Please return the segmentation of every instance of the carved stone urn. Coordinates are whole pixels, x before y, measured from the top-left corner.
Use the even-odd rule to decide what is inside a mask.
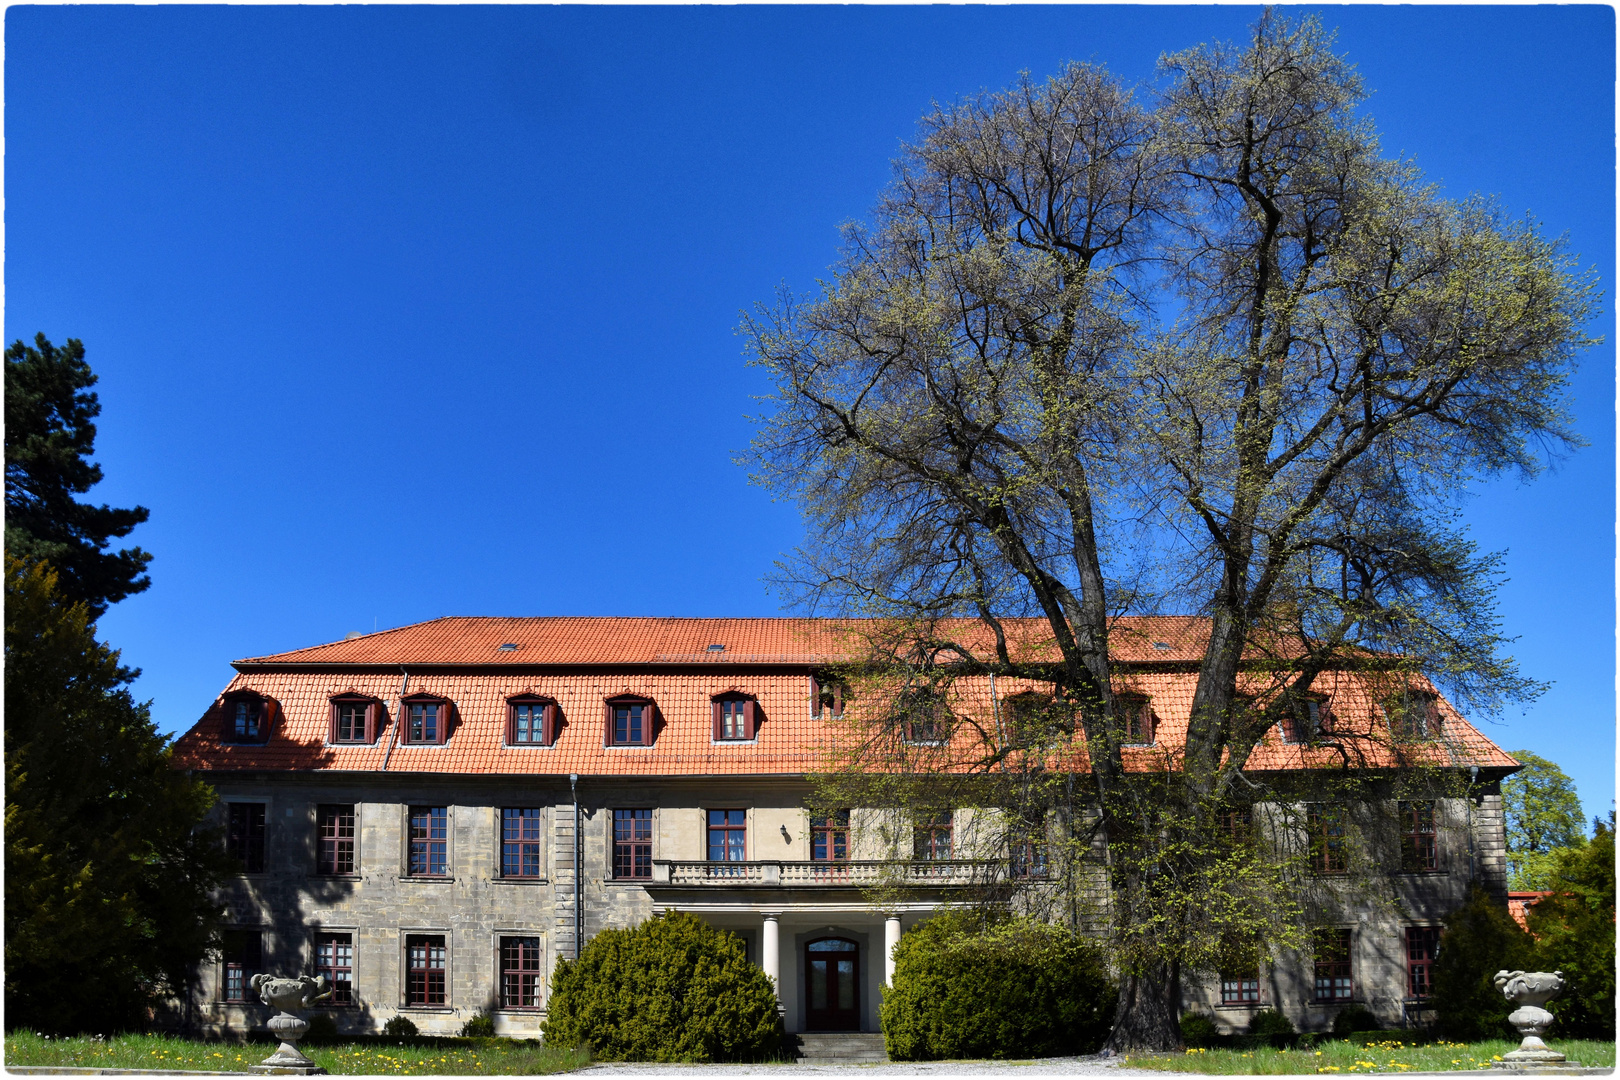
[[[1542,1006],[1565,990],[1566,984],[1561,972],[1531,972],[1502,970],[1493,977],[1494,985],[1517,1007],[1507,1018],[1523,1036],[1520,1048],[1503,1056],[1502,1067],[1532,1065],[1560,1065],[1566,1062],[1565,1055],[1548,1048],[1540,1037],[1555,1017]]]
[[[280,1041],[277,1051],[252,1068],[253,1072],[268,1073],[325,1074],[324,1070],[302,1054],[294,1044],[308,1031],[309,1023],[296,1014],[331,996],[332,992],[326,977],[301,976],[296,979],[278,978],[265,974],[255,974],[249,983],[264,1003],[279,1011],[267,1022],[267,1027]]]

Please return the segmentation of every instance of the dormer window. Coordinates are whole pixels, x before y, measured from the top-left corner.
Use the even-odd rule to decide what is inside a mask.
[[[912,745],[933,746],[943,745],[948,739],[952,714],[948,704],[940,692],[932,687],[922,686],[902,695],[898,703],[901,712],[900,723],[902,742]]]
[[[845,688],[843,683],[835,679],[813,676],[810,681],[811,715],[818,717],[830,716],[834,719],[841,718],[844,710]]]
[[[713,739],[717,741],[751,741],[755,736],[757,717],[757,701],[753,697],[733,692],[715,697],[712,701]]]
[[[1438,697],[1433,693],[1414,689],[1388,699],[1382,707],[1392,733],[1398,739],[1409,739],[1418,740],[1438,738],[1441,733],[1441,721],[1438,706]]]
[[[1120,717],[1124,745],[1139,746],[1149,746],[1155,742],[1155,726],[1150,697],[1143,694],[1124,693],[1116,695],[1116,706]]]
[[[225,695],[223,699],[224,722],[221,741],[228,743],[247,744],[262,744],[268,741],[272,704],[271,700],[253,691],[237,691]]]
[[[638,696],[622,695],[605,701],[605,744],[609,746],[651,746],[656,707],[651,699]]]
[[[447,741],[451,710],[451,704],[448,699],[425,695],[416,695],[405,699],[402,703],[404,715],[403,720],[403,741],[408,744],[427,745],[442,745]]]
[[[521,695],[508,699],[508,720],[506,741],[509,746],[551,746],[554,742],[557,705],[553,699],[536,695]]]
[[[340,695],[331,699],[331,713],[328,741],[332,743],[363,744],[374,744],[380,721],[381,704],[376,699],[357,695]]]
[[[1329,716],[1326,698],[1319,695],[1297,695],[1279,724],[1284,744],[1311,744],[1327,729]]]

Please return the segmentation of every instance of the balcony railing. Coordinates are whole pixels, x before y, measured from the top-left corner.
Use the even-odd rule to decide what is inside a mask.
[[[653,860],[652,884],[691,887],[765,886],[774,887],[859,887],[889,884],[912,886],[962,886],[984,883],[1005,875],[1006,864],[983,860],[963,860],[916,862],[870,861],[782,861],[720,862]]]

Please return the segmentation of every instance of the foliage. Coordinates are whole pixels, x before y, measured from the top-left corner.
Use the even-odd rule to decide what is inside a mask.
[[[1527,917],[1530,931],[1536,938],[1540,970],[1561,970],[1569,984],[1563,994],[1547,1006],[1558,1016],[1558,1035],[1608,1039],[1615,1038],[1615,930],[1616,908],[1614,818],[1612,811],[1609,823],[1594,820],[1594,835],[1588,843],[1564,849],[1548,883],[1553,892],[1530,907]]]
[[[1377,1032],[1381,1026],[1377,1018],[1365,1005],[1354,1004],[1338,1011],[1333,1020],[1332,1030],[1335,1035],[1348,1035],[1360,1032]]]
[[[1248,1025],[1248,1030],[1251,1035],[1266,1038],[1275,1046],[1285,1046],[1297,1033],[1294,1024],[1282,1013],[1275,1009],[1262,1009],[1253,1014]]]
[[[1554,763],[1527,751],[1517,750],[1510,753],[1524,768],[1503,780],[1501,785],[1506,831],[1510,889],[1517,891],[1538,891],[1546,889],[1548,879],[1564,849],[1583,843],[1581,807],[1573,781]]]
[[[1513,920],[1501,902],[1476,886],[1466,903],[1445,918],[1441,949],[1432,970],[1434,984],[1432,999],[1436,1014],[1436,1031],[1447,1038],[1468,1040],[1511,1036],[1514,1032],[1505,1019],[1511,1009],[1490,979],[1500,970],[1534,970],[1536,963],[1534,940]]]
[[[533,1041],[497,1039],[481,1040],[434,1039],[408,1044],[367,1041],[312,1046],[307,1039],[299,1044],[302,1051],[331,1075],[541,1075],[572,1071],[590,1065],[588,1054],[573,1049],[542,1046]],[[28,1066],[68,1070],[127,1069],[146,1071],[217,1071],[242,1073],[273,1051],[274,1040],[241,1043],[192,1041],[158,1036],[118,1036],[104,1040],[81,1038],[52,1039],[21,1029],[5,1036],[5,1064],[9,1067]]]
[[[1196,1012],[1187,1012],[1181,1016],[1179,1025],[1183,1043],[1189,1047],[1205,1047],[1213,1045],[1220,1033],[1213,1019],[1204,1014]]]
[[[782,1030],[773,985],[761,969],[747,961],[742,940],[683,911],[658,914],[631,929],[605,929],[590,940],[577,961],[563,961],[554,972],[544,1033],[548,1045],[589,1047],[596,1057],[606,1060],[707,1062],[763,1060],[781,1051]]]
[[[494,1037],[496,1033],[493,1013],[491,1008],[486,1007],[480,1009],[472,1016],[465,1021],[460,1030],[459,1034],[464,1037]]]
[[[1365,1044],[1346,1041],[1328,1041],[1308,1049],[1223,1049],[1189,1050],[1184,1053],[1127,1056],[1122,1066],[1127,1069],[1215,1075],[1343,1075],[1371,1073],[1398,1074],[1485,1070],[1520,1044],[1518,1038],[1467,1043],[1422,1040],[1411,1033],[1399,1033]],[[1611,1042],[1570,1042],[1557,1044],[1570,1058],[1602,1068],[1613,1068],[1616,1046]]]
[[[307,1015],[308,1028],[302,1040],[307,1044],[330,1043],[338,1039],[338,1030],[336,1021],[332,1014],[325,1012],[318,1012]]]
[[[781,587],[803,605],[887,620],[848,675],[872,672],[858,717],[869,726],[834,747],[819,801],[831,807],[861,773],[890,773],[900,808],[921,808],[943,766],[981,781],[979,806],[1012,807],[1011,822],[1063,820],[1075,860],[1105,835],[1112,945],[1123,975],[1110,1049],[1175,1047],[1181,974],[1297,933],[1304,905],[1288,863],[1212,841],[1213,822],[1258,800],[1281,804],[1313,796],[1244,771],[1269,730],[1300,713],[1317,676],[1355,664],[1388,697],[1432,677],[1464,706],[1486,709],[1539,692],[1506,655],[1493,603],[1502,559],[1476,550],[1458,524],[1459,502],[1476,478],[1537,472],[1546,456],[1573,446],[1565,394],[1597,293],[1557,243],[1483,199],[1445,200],[1409,161],[1384,159],[1370,123],[1355,113],[1366,91],[1319,22],[1264,13],[1246,46],[1212,43],[1162,58],[1159,86],[1139,93],[1098,67],[1074,63],[1052,78],[934,108],[866,222],[846,226],[841,259],[819,293],[763,306],[740,327],[751,356],[775,381],[750,457],[756,481],[801,504],[811,541],[781,573]],[[1148,780],[1125,769],[1129,677],[1117,615],[1204,612],[1186,740]],[[1388,728],[1357,734],[1335,730],[1324,763],[1352,772],[1380,756],[1459,770],[1471,763],[1460,744],[1409,745]],[[1008,723],[988,701],[952,708],[952,740],[906,739],[964,676],[994,676],[1044,702]],[[986,898],[1060,902],[1073,926],[1080,876],[1056,859],[1056,887],[993,880]],[[1232,885],[1245,900],[1213,912],[1201,901]]]
[[[1115,993],[1096,945],[1048,923],[1021,917],[984,923],[969,914],[945,912],[905,935],[896,948],[894,985],[882,998],[881,1015],[888,1053],[894,1060],[920,1060],[1057,1056],[1093,1052],[1106,1036]]]
[[[410,1037],[418,1034],[418,1028],[410,1018],[402,1015],[396,1015],[388,1020],[382,1029],[385,1035],[401,1037]]]
[[[179,994],[211,944],[218,911],[212,893],[231,869],[216,831],[200,827],[214,799],[211,788],[172,769],[166,740],[126,688],[136,673],[119,665],[119,654],[96,640],[85,605],[63,603],[54,571],[6,556],[5,694],[5,990],[8,1023],[52,1033],[128,1030],[141,1027],[155,998]]]
[[[69,602],[84,602],[93,622],[110,604],[147,588],[151,582],[143,573],[152,556],[138,547],[106,552],[111,540],[127,536],[150,513],[143,507],[119,509],[82,503],[74,499],[102,480],[102,469],[91,461],[100,405],[90,388],[98,381],[84,360],[84,346],[73,338],[58,349],[40,333],[32,347],[19,340],[5,350],[6,552],[28,561],[46,561],[58,571],[60,594]]]

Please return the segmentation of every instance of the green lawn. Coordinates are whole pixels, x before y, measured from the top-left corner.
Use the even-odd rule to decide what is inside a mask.
[[[302,1047],[304,1053],[331,1073],[371,1075],[539,1075],[571,1071],[590,1063],[587,1053],[557,1050],[526,1041],[491,1040],[474,1045],[439,1047],[403,1045],[346,1044]],[[30,1032],[15,1032],[5,1038],[5,1065],[13,1066],[89,1067],[244,1071],[273,1052],[275,1044],[203,1042],[155,1036],[127,1035],[102,1040],[88,1037],[49,1039]]]
[[[1501,1040],[1467,1043],[1440,1042],[1418,1045],[1393,1039],[1364,1045],[1341,1041],[1327,1043],[1314,1050],[1283,1050],[1261,1049],[1245,1051],[1226,1049],[1191,1050],[1175,1055],[1128,1055],[1126,1065],[1133,1068],[1224,1075],[1268,1074],[1275,1075],[1320,1073],[1332,1075],[1447,1071],[1485,1068],[1520,1044]],[[1553,1040],[1548,1045],[1587,1066],[1614,1067],[1615,1044],[1580,1040]]]

